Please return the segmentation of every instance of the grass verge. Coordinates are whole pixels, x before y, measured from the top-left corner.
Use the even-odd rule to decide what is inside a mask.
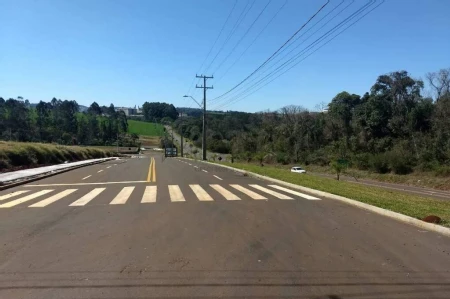
[[[424,187],[436,189],[450,191],[450,176],[444,176],[438,177],[435,173],[431,172],[414,172],[410,174],[406,175],[401,175],[389,173],[385,174],[372,173],[368,171],[359,170],[355,169],[349,169],[341,174],[351,177],[355,176],[359,179],[368,179],[382,182],[393,183],[397,183],[420,187]],[[309,165],[305,167],[308,171],[319,173],[334,174],[333,170],[330,167],[322,166]]]
[[[4,172],[27,168],[31,168],[48,165],[58,164],[67,161],[71,162],[89,159],[109,157],[115,155],[114,151],[106,149],[101,149],[93,147],[63,146],[59,145],[38,143],[10,142],[0,141],[0,172]]]
[[[128,131],[130,134],[133,133],[143,136],[163,136],[164,132],[164,127],[160,124],[153,123],[140,121],[132,120],[127,120],[128,124]]]
[[[438,216],[442,219],[441,226],[450,227],[450,201],[441,200],[418,196],[371,186],[365,186],[343,181],[339,181],[329,178],[292,173],[287,170],[269,166],[262,167],[257,165],[241,163],[219,163],[221,164],[237,168],[302,186],[338,195],[409,216],[419,219],[422,219],[429,215],[434,215]]]

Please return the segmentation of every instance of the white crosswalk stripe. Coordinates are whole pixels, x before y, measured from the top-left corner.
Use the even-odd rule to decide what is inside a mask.
[[[275,188],[294,195],[305,198],[309,200],[322,200],[320,199],[315,197],[302,193],[286,188],[276,185],[269,185],[270,187]]]
[[[267,198],[259,194],[241,186],[237,184],[230,184],[230,186],[238,190],[247,195],[253,199],[258,200],[267,200]]]
[[[63,198],[68,195],[76,191],[78,189],[67,189],[52,196],[29,206],[30,207],[44,207],[58,200]]]
[[[147,186],[144,192],[144,194],[142,198],[141,203],[152,203],[156,202],[157,190],[157,186]]]
[[[124,187],[117,195],[109,204],[112,205],[121,205],[125,204],[133,191],[135,187]]]
[[[210,186],[218,192],[223,196],[224,196],[226,200],[241,200],[240,198],[231,192],[219,185],[215,184],[210,184]]]
[[[195,194],[199,200],[200,201],[213,201],[213,198],[199,185],[189,185],[192,190]]]
[[[169,185],[168,188],[169,188],[170,200],[173,202],[184,202],[185,200],[185,199],[182,192],[181,191],[180,187],[177,185]]]
[[[322,199],[277,185],[266,185],[250,184],[246,185],[234,184],[225,185],[215,184],[210,184],[208,188],[199,184],[189,184],[189,187],[195,195],[197,200],[202,202],[207,201],[212,202],[222,198],[229,201],[233,201],[245,199],[263,200],[282,199],[289,199],[300,198],[310,200],[320,200]],[[156,203],[159,189],[155,184],[150,186],[145,186],[145,190],[137,186],[132,186],[124,187],[111,196],[112,200],[109,204],[114,205],[121,205],[126,204],[134,193],[143,192],[141,200],[141,203]],[[53,191],[49,189],[36,192],[31,192],[31,190],[23,190],[17,191],[0,196],[0,200],[6,201],[1,204],[0,208],[10,208],[44,195]],[[58,190],[59,192],[28,206],[35,208],[46,207],[59,200],[72,195],[80,189],[71,188]],[[186,185],[168,185],[167,187],[161,186],[159,188],[168,188],[169,194],[170,202],[186,202],[185,196],[192,196]],[[103,187],[91,190],[87,190],[85,194],[70,204],[68,206],[84,206],[101,194],[108,187]],[[166,196],[159,200],[167,201]],[[285,195],[277,190],[286,193]],[[255,192],[253,189],[260,190]],[[103,202],[102,205],[108,204]],[[26,192],[30,192],[27,196]]]
[[[0,205],[0,208],[9,208],[20,204],[31,200],[38,197],[46,194],[53,191],[54,190],[41,190],[41,191],[31,194],[21,198],[19,198],[10,202]]]
[[[254,188],[262,191],[276,197],[280,199],[289,199],[291,200],[294,199],[288,196],[274,191],[256,184],[250,184],[249,186],[253,187]]]
[[[132,187],[124,187],[110,203],[111,205],[118,204],[125,204],[129,198],[135,188],[134,186]]]
[[[24,193],[31,191],[29,190],[23,190],[14,192],[1,196],[0,197],[0,201],[8,199],[12,197],[17,196]]]
[[[85,205],[97,196],[107,188],[95,188],[90,192],[85,195],[68,206],[83,206]]]

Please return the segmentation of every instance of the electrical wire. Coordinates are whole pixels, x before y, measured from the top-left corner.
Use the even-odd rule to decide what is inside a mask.
[[[223,25],[219,33],[209,51],[207,55],[203,61],[198,71],[199,73],[209,57],[216,44],[220,37],[234,10],[238,1],[236,0]],[[194,77],[186,94],[189,95],[194,83],[196,78]]]
[[[244,94],[251,89],[260,85],[263,81],[268,79],[276,73],[281,71],[284,66],[299,58],[302,54],[307,51],[314,46],[323,39],[330,35],[340,27],[361,13],[376,2],[373,0],[359,9],[354,13],[343,21],[334,27],[319,38],[304,49],[297,54],[281,65],[274,71],[270,73],[260,80],[239,94],[234,96],[234,99],[228,100],[228,104],[235,100],[237,98]]]
[[[263,67],[280,51],[308,24],[313,19],[329,4],[330,0],[327,0],[327,1],[314,15],[310,17],[308,21],[303,24],[294,34],[265,61],[256,69],[249,75],[236,85],[232,88],[223,94],[213,99],[214,100],[222,97],[234,90],[241,85],[257,72]]]
[[[385,2],[385,0],[383,0],[383,1],[370,10],[355,21],[346,27],[324,43],[319,47],[317,48],[302,59],[294,64],[277,76],[264,84],[257,89],[243,97],[239,98],[238,96],[234,98],[227,103],[223,105],[213,108],[216,109],[220,109],[226,106],[234,104],[239,101],[240,101],[253,94],[264,87],[272,82],[290,70],[306,59],[313,54],[333,40],[347,30],[366,16]]]
[[[254,4],[256,0],[253,0],[253,1],[249,9],[247,9],[248,6],[250,2],[249,0],[239,16],[230,32],[220,48],[212,60],[203,72],[204,73],[206,73],[214,62],[218,56],[222,51],[228,42],[234,34],[240,25],[247,14]]]
[[[242,57],[256,41],[265,30],[271,23],[276,17],[279,13],[285,6],[287,4],[288,0],[286,0],[284,3],[277,11],[274,15],[269,21],[257,35],[249,45],[240,55],[228,69],[224,72],[222,76],[215,80],[216,84],[227,74]]]
[[[271,2],[273,0],[269,0],[262,10],[260,12],[258,15],[251,24],[247,30],[244,34],[238,41],[232,49],[228,54],[222,61],[215,69],[212,73],[214,74],[228,59],[236,49],[242,41],[247,35],[264,12]]]
[[[220,48],[214,57],[206,68],[202,73],[206,73],[214,62],[218,56],[222,51],[228,42],[234,34],[251,8],[254,4],[256,0],[253,1],[249,9],[247,9],[248,5],[250,4],[250,0],[248,0],[244,8],[237,19],[228,35]],[[198,89],[196,88],[192,94],[196,95]],[[201,79],[198,79],[196,86],[200,83]]]
[[[269,67],[264,70],[246,84],[250,84],[255,81],[263,75],[274,67],[296,49],[311,37],[327,25],[334,19],[347,9],[348,7],[354,3],[354,0],[348,5],[346,6],[331,18],[324,24],[305,39],[299,44],[280,59],[279,59]],[[312,29],[318,24],[326,18],[334,11],[345,2],[343,1],[336,6],[328,13],[318,21],[302,34],[296,38],[294,42],[284,49],[285,50]],[[225,97],[219,100],[218,102],[225,101],[227,97],[232,96],[232,94],[230,94]],[[245,86],[241,86],[241,87],[233,92],[237,92],[245,88]],[[372,1],[368,3],[364,6],[368,5],[376,0],[371,0]],[[279,54],[283,52],[284,51],[280,51]]]

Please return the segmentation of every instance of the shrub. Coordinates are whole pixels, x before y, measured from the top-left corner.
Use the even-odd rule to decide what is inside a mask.
[[[258,152],[253,155],[253,159],[259,162],[259,163],[261,166],[264,159],[265,155],[264,152]]]
[[[388,173],[390,170],[386,155],[384,154],[376,154],[372,156],[371,156],[369,160],[370,169],[375,172],[385,174],[383,173]]]
[[[413,162],[414,158],[407,152],[402,150],[396,149],[394,149],[394,150],[386,154],[390,167],[395,174],[398,174],[403,175],[411,173],[413,170]]]
[[[0,159],[0,171],[6,169],[10,168],[10,167],[9,163],[5,160],[1,158]]]
[[[26,151],[30,154],[29,155],[33,156],[36,162],[36,164],[46,164],[47,162],[47,158],[46,154],[42,149],[42,148],[37,145],[29,145],[24,147],[25,151]]]
[[[96,158],[100,158],[115,155],[112,151],[106,151],[94,148],[85,148],[47,144],[10,142],[2,142],[0,150],[0,170],[4,171],[12,168],[13,167],[33,167],[42,165],[55,164],[61,163],[65,161],[75,161]]]
[[[353,162],[352,164],[356,166],[357,169],[362,170],[368,170],[370,167],[370,158],[371,158],[370,154],[366,153],[363,153],[355,155],[352,162]]]
[[[440,167],[438,161],[426,161],[422,162],[418,165],[417,169],[421,171],[438,171]]]
[[[342,171],[346,168],[344,164],[339,162],[340,161],[333,161],[330,165],[333,170],[334,170],[337,176],[337,180],[341,179],[340,178],[340,175]]]
[[[59,163],[64,162],[64,157],[62,153],[58,148],[54,147],[48,149],[53,153],[54,159],[53,163]]]
[[[325,166],[329,165],[331,161],[329,158],[327,153],[323,150],[319,149],[320,150],[315,151],[309,155],[308,155],[306,159],[305,164],[312,164],[321,166]]]
[[[32,153],[27,152],[26,149],[20,147],[16,147],[6,151],[6,155],[7,155],[11,165],[15,166],[28,165],[32,165],[37,164],[37,160]]]
[[[278,164],[279,163],[283,165],[285,165],[289,163],[289,159],[287,155],[284,153],[280,152],[276,154],[276,159]]]
[[[450,176],[450,166],[443,166],[439,167],[435,172],[436,177],[437,176],[446,177]]]

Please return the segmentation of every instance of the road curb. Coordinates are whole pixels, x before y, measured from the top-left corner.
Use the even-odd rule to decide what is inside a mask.
[[[81,165],[79,165],[65,169],[63,169],[59,171],[46,173],[32,177],[32,178],[19,181],[10,184],[4,185],[0,185],[0,191],[6,190],[11,188],[25,184],[36,181],[46,178],[73,170],[84,167],[96,164],[98,164],[115,159],[117,157],[111,157],[101,161],[97,161]]]
[[[186,158],[182,158],[204,163],[229,169],[241,173],[246,173],[250,176],[258,178],[275,183],[323,197],[340,201],[387,217],[425,229],[439,233],[444,235],[450,237],[450,229],[442,226],[426,222],[395,212],[374,206],[351,199],[337,195],[290,183],[244,170],[211,162]]]

